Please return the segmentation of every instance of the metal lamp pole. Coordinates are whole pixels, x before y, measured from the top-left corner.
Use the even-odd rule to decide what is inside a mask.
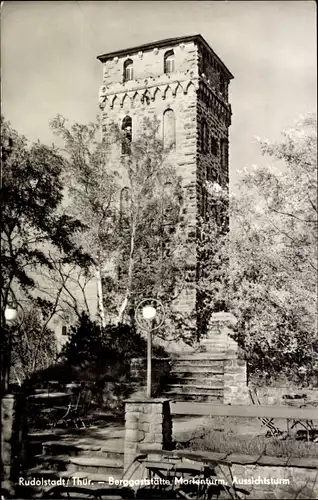
[[[152,339],[153,331],[161,327],[165,318],[165,314],[164,307],[161,301],[157,299],[149,298],[141,301],[137,306],[135,312],[135,316],[136,322],[140,328],[147,331],[147,397],[152,398]],[[156,315],[158,320],[155,322]],[[156,307],[153,307],[155,303]]]
[[[154,326],[154,321],[156,314],[156,309],[152,306],[148,305],[143,307],[142,311],[143,317],[149,324],[147,335],[147,397],[150,398],[152,397],[152,333]]]
[[[5,325],[12,323],[17,317],[17,309],[10,307],[6,307],[4,313],[5,324],[4,327],[4,333],[8,334],[7,345],[5,345],[5,349],[4,356],[8,356],[4,358],[5,364],[5,370],[3,383],[4,385],[4,392],[7,393],[9,386],[10,381],[11,363],[12,338],[12,334],[11,330],[7,329]]]

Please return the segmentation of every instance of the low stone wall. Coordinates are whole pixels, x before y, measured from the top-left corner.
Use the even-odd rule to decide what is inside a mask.
[[[6,395],[1,400],[1,481],[2,487],[11,492],[11,487],[10,483],[11,477],[11,469],[12,455],[11,451],[12,445],[13,425],[14,411],[14,395]]]
[[[318,498],[318,470],[309,468],[312,463],[309,459],[307,467],[267,465],[249,465],[233,464],[233,476],[238,482],[236,485],[245,489],[250,492],[249,498],[253,499],[302,499],[306,500]],[[249,484],[252,480],[254,484]]]
[[[318,498],[318,459],[308,458],[287,458],[280,457],[239,455],[235,454],[227,455],[219,453],[200,452],[201,455],[213,460],[225,460],[232,463],[233,482],[237,487],[245,489],[250,493],[248,497],[252,500],[264,499],[268,500],[283,499],[314,499]]]
[[[125,401],[125,433],[124,456],[124,468],[128,466],[139,452],[139,447],[145,444],[153,449],[170,449],[172,441],[172,421],[170,411],[170,404],[168,400],[162,399],[136,399]]]
[[[160,395],[160,393],[166,382],[166,380],[170,373],[171,367],[171,360],[168,358],[152,358],[152,395],[155,397]],[[132,358],[130,365],[130,374],[132,382],[136,382],[139,387],[141,393],[145,391],[146,384],[147,370],[147,358]]]
[[[4,396],[1,400],[1,483],[3,488],[12,493],[12,485],[18,476],[21,467],[25,458],[25,452],[24,447],[27,430],[25,407],[25,399],[23,394],[10,395]]]

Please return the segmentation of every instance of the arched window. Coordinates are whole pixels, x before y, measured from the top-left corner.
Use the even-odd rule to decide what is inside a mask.
[[[131,153],[132,132],[132,120],[130,116],[126,116],[123,120],[122,125],[123,138],[122,139],[122,154],[125,155],[130,155]]]
[[[123,76],[124,82],[131,80],[133,80],[133,61],[130,59],[129,59],[125,61],[124,66],[124,74]]]
[[[126,228],[129,227],[130,212],[131,204],[131,195],[130,190],[128,187],[124,187],[121,191],[120,196],[120,224],[122,228]]]
[[[168,74],[174,72],[175,68],[175,60],[174,51],[172,50],[170,50],[166,52],[164,56],[164,73]]]
[[[175,147],[176,141],[176,132],[175,115],[173,110],[172,109],[168,109],[164,112],[163,119],[163,142],[164,148],[168,149],[174,147]]]

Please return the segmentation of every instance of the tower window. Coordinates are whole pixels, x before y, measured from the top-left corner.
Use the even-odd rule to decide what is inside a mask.
[[[128,59],[124,64],[124,82],[128,81],[133,80],[133,61],[130,59]]]
[[[218,154],[218,143],[217,138],[216,138],[213,136],[211,136],[211,153],[215,156],[219,155]]]
[[[225,98],[226,90],[226,82],[223,76],[221,74],[220,77],[220,92]]]
[[[220,162],[221,164],[221,168],[222,172],[227,170],[228,168],[228,140],[226,139],[221,139],[220,148],[220,154],[221,158]]]
[[[163,119],[163,142],[164,148],[168,149],[174,147],[176,143],[176,132],[175,115],[173,110],[172,109],[168,109],[164,112]]]
[[[208,144],[207,127],[207,124],[205,120],[203,119],[201,122],[200,138],[201,146],[201,151],[202,153],[206,153],[207,152]]]
[[[207,193],[205,188],[202,188],[202,205],[201,210],[202,216],[205,220],[207,213]]]
[[[164,56],[164,73],[169,74],[169,73],[173,73],[175,69],[175,58],[173,50],[169,50],[171,51],[167,51]]]
[[[123,120],[122,125],[122,130],[123,134],[122,141],[122,154],[125,155],[130,155],[131,153],[132,132],[132,120],[130,116],[126,116]]]

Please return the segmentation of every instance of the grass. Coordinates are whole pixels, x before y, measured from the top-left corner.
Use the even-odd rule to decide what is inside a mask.
[[[318,443],[303,441],[297,441],[294,437],[281,440],[276,437],[266,437],[265,435],[267,430],[258,419],[252,418],[247,419],[214,417],[206,419],[206,423],[194,431],[185,433],[180,435],[177,446],[179,449],[184,448],[194,451],[206,451],[229,454],[262,455],[277,457],[314,458],[318,458]],[[286,421],[275,422],[278,428],[284,431],[286,427]]]

